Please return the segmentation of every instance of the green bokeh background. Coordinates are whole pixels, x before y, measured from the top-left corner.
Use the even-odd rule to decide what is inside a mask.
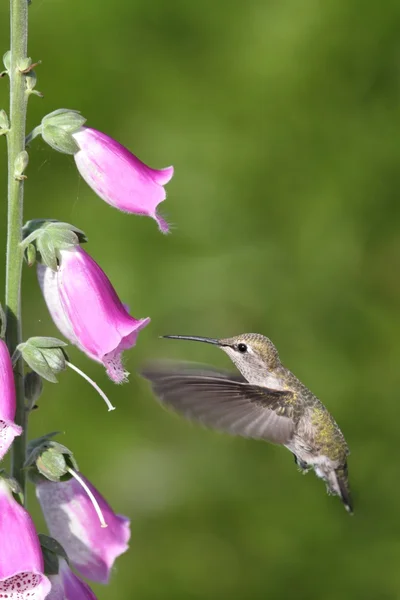
[[[74,450],[81,469],[106,496],[116,510],[132,518],[131,550],[117,561],[110,586],[94,586],[99,599],[181,600],[258,599],[390,600],[400,598],[399,338],[400,334],[400,168],[400,6],[397,1],[347,0],[216,0],[57,1],[34,0],[30,8],[29,55],[44,62],[36,69],[42,100],[33,96],[29,103],[29,130],[47,113],[59,107],[80,109],[91,125],[118,139],[152,167],[174,166],[176,171],[161,211],[173,225],[172,235],[162,236],[152,220],[122,214],[100,201],[79,177],[72,158],[57,154],[38,139],[31,147],[24,218],[49,217],[71,222],[86,231],[90,241],[86,248],[102,266],[136,317],[151,316],[152,324],[141,333],[137,347],[125,354],[130,383],[116,388],[100,367],[72,348],[71,359],[99,383],[118,408],[109,414],[98,395],[71,371],[61,375],[59,385],[48,384],[30,424],[31,437],[56,429],[66,432],[60,439]],[[263,443],[220,435],[190,424],[160,408],[135,372],[145,360],[160,357],[205,361],[227,368],[228,359],[212,347],[158,339],[164,333],[228,336],[246,331],[262,332],[275,341],[283,361],[325,402],[343,429],[352,451],[349,465],[356,510],[352,519],[314,476],[300,477],[288,451]],[[37,287],[34,270],[23,269],[24,335],[56,335]],[[0,236],[5,248],[6,190],[5,140],[1,144],[0,186],[3,191]],[[8,49],[8,6],[4,0],[0,7],[0,38],[3,51]],[[1,105],[7,107],[8,82],[0,80]],[[41,529],[44,524],[33,495],[29,503]]]

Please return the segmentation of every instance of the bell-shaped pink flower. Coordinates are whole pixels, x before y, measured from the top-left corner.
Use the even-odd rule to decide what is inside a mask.
[[[51,482],[47,480],[37,483],[36,492],[51,536],[55,538],[64,548],[71,564],[81,575],[91,580],[106,584],[109,579],[112,566],[116,558],[127,550],[130,536],[130,528],[129,519],[121,515],[115,514],[107,502],[89,481],[79,474],[79,478],[88,490],[85,490],[77,479],[73,478],[63,482]],[[107,526],[102,525],[99,519],[99,511]]]
[[[173,175],[174,170],[172,166],[159,170],[152,169],[142,162],[126,148],[110,137],[94,129],[83,127],[73,135],[80,149],[74,156],[77,167],[81,175],[98,196],[111,205],[125,212],[150,216],[156,220],[161,231],[166,234],[169,229],[168,224],[156,213],[157,206],[167,197],[163,186],[169,182]]]
[[[60,262],[57,272],[43,265],[38,265],[38,279],[49,311],[56,325],[62,334],[91,358],[104,364],[108,374],[114,382],[121,383],[127,377],[122,365],[121,355],[123,351],[135,345],[138,333],[142,329],[150,322],[149,318],[137,320],[130,315],[118,297],[108,278],[99,266],[80,246],[60,251]]]
[[[72,571],[65,560],[65,559],[59,557],[59,574],[49,576],[51,584],[51,591],[45,600],[96,600],[96,596],[89,586],[76,575]]]
[[[43,557],[38,537],[32,520],[28,512],[14,499],[8,486],[4,480],[0,480],[0,598],[6,598],[10,600],[44,600],[50,589],[50,583],[44,573]]]
[[[0,338],[0,460],[5,456],[15,437],[22,433],[22,428],[14,423],[14,419],[16,410],[16,400],[15,387],[13,373],[12,362],[5,342]]]

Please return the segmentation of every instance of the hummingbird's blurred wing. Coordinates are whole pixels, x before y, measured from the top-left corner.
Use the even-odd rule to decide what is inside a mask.
[[[215,371],[208,367],[194,368],[186,364],[166,363],[155,363],[144,369],[141,374],[151,382],[154,392],[160,401],[190,419],[198,421],[213,428],[233,434],[265,440],[280,444],[286,444],[292,437],[295,424],[293,417],[293,404],[294,396],[292,392],[280,391],[249,384],[243,377]]]

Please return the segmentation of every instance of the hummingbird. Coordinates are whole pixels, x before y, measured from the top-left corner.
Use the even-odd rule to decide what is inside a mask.
[[[163,362],[151,364],[140,373],[151,382],[155,394],[162,403],[192,420],[196,420],[207,426],[224,432],[262,440],[282,445],[292,452],[296,464],[304,474],[311,468],[326,484],[328,493],[339,496],[348,512],[352,515],[353,509],[348,480],[347,458],[349,451],[346,441],[336,422],[322,403],[293,373],[282,365],[276,348],[269,338],[257,333],[248,333],[238,336],[222,339],[180,335],[167,335],[162,337],[171,339],[188,340],[212,344],[222,349],[234,363],[240,374],[234,374],[188,363]]]

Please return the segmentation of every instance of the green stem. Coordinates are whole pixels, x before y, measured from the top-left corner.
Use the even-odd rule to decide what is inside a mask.
[[[10,23],[11,35],[11,63],[9,75],[10,79],[10,129],[7,134],[8,150],[8,213],[7,234],[6,285],[5,296],[7,321],[6,338],[10,354],[13,355],[18,344],[22,342],[21,309],[21,283],[23,252],[20,246],[22,235],[23,201],[24,182],[22,178],[15,178],[15,167],[16,159],[25,148],[26,113],[27,107],[26,80],[25,75],[17,68],[27,56],[28,16],[28,0],[10,0],[11,19]],[[26,499],[25,489],[26,479],[23,467],[25,460],[27,436],[23,373],[23,360],[19,359],[14,368],[17,402],[15,422],[23,427],[23,434],[15,438],[12,448],[12,474],[19,483]]]

